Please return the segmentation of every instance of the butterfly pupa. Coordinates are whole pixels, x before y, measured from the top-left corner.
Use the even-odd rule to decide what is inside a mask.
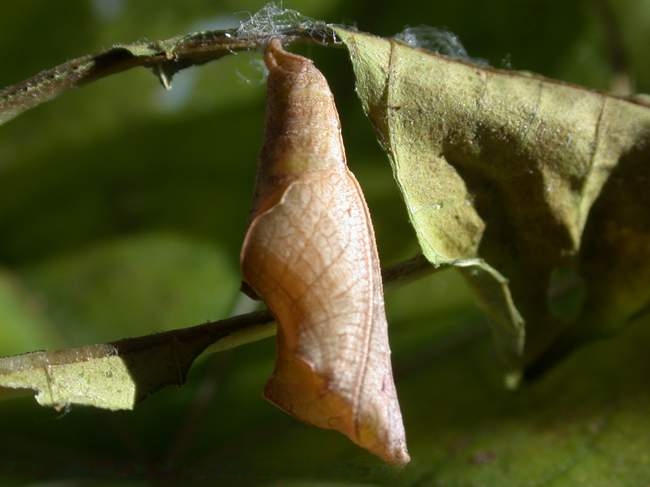
[[[347,167],[338,116],[331,91],[324,77],[309,59],[284,51],[278,39],[269,42],[264,56],[268,70],[265,138],[260,156],[250,222],[241,253],[243,280],[269,307],[278,324],[277,357],[274,371],[265,388],[265,398],[302,421],[321,427],[340,431],[354,442],[392,464],[404,464],[409,461],[403,424],[392,373],[380,268],[371,219],[359,184]]]

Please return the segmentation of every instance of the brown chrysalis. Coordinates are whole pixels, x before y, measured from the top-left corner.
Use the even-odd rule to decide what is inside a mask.
[[[310,60],[284,51],[279,40],[274,39],[266,46],[265,61],[269,70],[265,140],[260,156],[251,221],[241,252],[241,262],[244,280],[268,305],[278,323],[276,368],[265,389],[266,398],[299,419],[320,427],[338,430],[358,444],[392,464],[406,464],[409,460],[401,414],[392,375],[380,268],[371,220],[360,186],[346,164],[338,116],[331,91],[324,77]]]

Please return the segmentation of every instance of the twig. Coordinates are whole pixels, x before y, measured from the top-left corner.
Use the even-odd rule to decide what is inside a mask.
[[[91,345],[78,348],[77,356],[89,359],[104,356],[108,354],[119,355],[135,354],[153,348],[172,344],[176,347],[191,343],[202,342],[204,349],[211,345],[210,351],[222,351],[271,336],[275,334],[274,316],[267,310],[247,313],[186,328],[181,328],[159,333],[137,337],[126,338],[103,345]],[[384,269],[383,273],[386,283],[400,284],[447,267],[434,267],[421,255]],[[36,361],[32,353],[10,357],[0,357],[0,375],[8,369],[16,369],[25,366],[28,360],[33,365]],[[53,352],[33,352],[37,353],[48,353],[47,365],[54,366],[65,363],[70,359],[68,354]]]
[[[392,266],[382,269],[382,280],[387,287],[391,287],[400,285],[422,277],[438,270],[441,270],[447,267],[446,265],[434,266],[428,261],[424,255],[420,254],[410,259],[398,263]]]
[[[200,325],[150,335],[123,339],[105,344],[91,345],[61,350],[32,352],[20,355],[0,358],[0,392],[5,387],[37,391],[36,398],[40,404],[63,408],[71,404],[81,404],[110,409],[132,409],[136,403],[165,386],[183,384],[190,368],[195,359],[204,352],[225,350],[275,335],[276,329],[272,314],[267,311],[258,311]],[[384,273],[388,282],[403,283],[411,278],[422,277],[426,272],[446,268],[433,266],[420,256],[388,268]]]
[[[179,342],[186,342],[195,340],[200,337],[212,341],[209,351],[223,351],[266,338],[275,334],[275,325],[273,316],[267,309],[243,314],[232,317],[187,328],[173,330],[152,335],[134,338],[128,338],[112,343],[121,352],[133,352],[145,347],[155,346],[168,342],[172,339]],[[388,285],[400,285],[440,270],[446,269],[448,266],[435,267],[427,261],[424,256],[420,255],[413,258],[403,261],[382,270],[384,282]]]
[[[168,89],[175,73],[188,67],[202,64],[241,51],[256,49],[264,46],[269,38],[269,34],[243,33],[238,28],[227,30],[205,31],[175,37],[160,41],[151,41],[128,44],[118,44],[107,50],[94,55],[87,55],[69,61],[50,69],[43,71],[28,79],[0,90],[0,124],[7,122],[24,112],[54,98],[69,89],[81,86],[96,80],[140,66],[152,69],[163,85]],[[311,25],[286,27],[274,33],[272,37],[281,37],[284,43],[290,43],[297,40],[325,45],[335,45],[335,34],[325,23],[315,23]]]

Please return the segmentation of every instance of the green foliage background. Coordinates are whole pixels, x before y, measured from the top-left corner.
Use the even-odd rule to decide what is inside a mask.
[[[458,275],[446,271],[387,293],[387,305],[397,380],[413,462],[401,472],[385,466],[337,434],[309,428],[280,413],[261,399],[261,390],[273,364],[273,339],[201,359],[191,372],[188,385],[151,396],[133,412],[112,413],[80,408],[61,413],[39,408],[30,397],[4,397],[0,404],[0,482],[4,485],[31,483],[167,483],[259,485],[602,485],[643,485],[650,480],[650,437],[647,346],[650,333],[642,320],[616,338],[584,347],[537,382],[511,394],[504,390],[484,318]],[[35,349],[87,344],[180,327],[224,317],[249,306],[239,298],[238,254],[246,223],[263,123],[264,89],[256,54],[235,56],[178,74],[172,91],[167,93],[149,73],[139,69],[94,83],[23,115],[0,129],[0,354],[15,354]],[[616,24],[637,92],[650,92],[650,67],[644,56],[650,41],[650,1],[611,1],[611,13],[603,0],[569,2],[498,0],[489,2],[462,0],[454,2],[286,1],[285,6],[330,22],[352,23],[369,32],[390,36],[408,25],[426,24],[446,27],[459,35],[470,54],[500,67],[506,58],[513,67],[607,91],[613,78],[610,21]],[[140,38],[158,39],[196,30],[231,26],[262,6],[262,2],[70,0],[57,7],[51,2],[30,0],[3,4],[0,19],[0,86],[11,84],[69,58]],[[383,265],[414,255],[418,247],[384,154],[379,149],[353,89],[352,70],[345,51],[301,47],[302,52],[314,58],[330,81],[340,109],[350,166],[360,180],[373,213]]]

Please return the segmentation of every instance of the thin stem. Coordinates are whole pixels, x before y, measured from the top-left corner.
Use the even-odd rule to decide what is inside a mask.
[[[0,125],[26,111],[56,97],[65,91],[138,66],[150,68],[166,88],[170,87],[171,79],[176,72],[191,66],[200,65],[240,51],[256,49],[264,46],[269,40],[269,34],[242,33],[237,29],[206,31],[179,36],[164,40],[117,45],[107,50],[94,55],[87,55],[66,62],[53,68],[43,71],[28,79],[0,90]],[[286,45],[297,40],[331,46],[336,44],[335,35],[325,23],[315,23],[308,26],[292,26],[274,33],[273,37],[280,37]]]
[[[150,346],[173,339],[180,342],[191,341],[199,337],[214,337],[214,341],[206,351],[213,352],[228,350],[245,344],[250,343],[275,335],[276,327],[272,314],[267,310],[247,313],[224,319],[210,322],[200,325],[137,338],[126,339],[113,343],[120,351],[126,346],[132,352],[134,347]],[[445,266],[435,267],[430,264],[423,255],[419,255],[413,258],[398,263],[383,270],[382,274],[387,287],[398,286],[440,270],[447,269]]]
[[[424,255],[419,254],[412,258],[393,265],[382,270],[382,278],[386,287],[392,287],[400,285],[425,276],[431,273],[448,268],[447,265],[434,266],[428,261]]]
[[[164,386],[184,383],[187,372],[196,358],[206,351],[222,351],[269,337],[277,332],[272,314],[265,310],[244,314],[187,328],[181,328],[161,333],[118,340],[110,343],[84,346],[62,350],[40,351],[0,358],[0,395],[4,394],[4,387],[17,388],[21,394],[29,390],[39,391],[37,398],[41,404],[62,408],[71,403],[91,405],[111,409],[130,409],[138,402]],[[446,267],[435,267],[419,256],[385,269],[383,273],[386,283],[403,284],[426,274]],[[79,373],[74,364],[85,364],[91,375],[99,370],[103,381],[107,377],[120,382],[120,388],[130,393],[114,397],[104,389],[102,380],[84,387],[92,387],[80,395],[77,383]],[[155,367],[148,364],[169,360],[172,356],[175,367]],[[52,386],[57,383],[56,395]],[[125,371],[129,375],[127,380],[124,376]]]

